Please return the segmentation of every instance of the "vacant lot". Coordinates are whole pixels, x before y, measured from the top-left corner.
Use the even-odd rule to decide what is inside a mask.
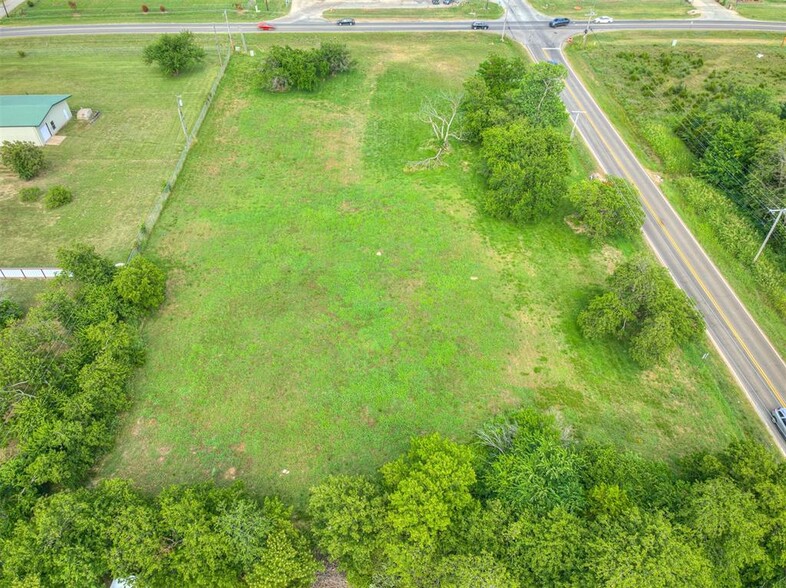
[[[678,45],[672,48],[673,34],[648,33],[643,35],[604,34],[598,44],[589,44],[584,51],[578,46],[569,48],[569,56],[597,100],[632,147],[650,169],[657,170],[669,180],[687,174],[691,168],[692,155],[671,130],[685,111],[675,100],[675,90],[684,87],[690,93],[700,93],[707,82],[748,87],[762,86],[774,91],[781,101],[786,100],[786,55],[779,47],[782,37],[776,34],[760,35],[745,33],[692,34],[689,38],[678,38]],[[663,185],[667,195],[767,334],[777,349],[786,349],[786,321],[774,311],[752,278],[748,267],[731,257],[716,241],[713,228],[700,218],[672,183],[668,181]],[[655,68],[656,75],[645,74],[647,68]]]
[[[34,0],[34,7],[24,3],[12,13],[10,18],[3,19],[0,23],[12,26],[55,23],[141,22],[224,22],[224,10],[230,20],[247,21],[275,18],[285,14],[289,4],[282,0],[257,0],[258,13],[253,7],[253,2],[241,2],[242,9],[238,10],[235,2],[223,2],[216,0],[163,0],[159,2],[144,2],[133,0],[75,0],[73,9],[66,0]],[[143,12],[143,6],[148,8],[148,12]]]
[[[616,19],[645,19],[650,18],[657,19],[688,18],[688,13],[693,7],[684,0],[599,0],[584,3],[571,0],[531,0],[532,6],[545,14],[552,15],[565,16],[578,20],[586,20],[588,12],[592,10],[598,15],[609,15]]]
[[[369,20],[390,19],[422,19],[441,20],[464,19],[474,18],[479,19],[497,19],[503,15],[503,9],[498,3],[482,0],[467,0],[457,4],[434,6],[419,8],[356,8],[334,9],[328,10],[323,13],[323,17],[327,19],[350,17]]]
[[[268,95],[254,89],[248,76],[251,60],[234,61],[183,177],[150,242],[148,253],[170,267],[169,299],[163,311],[147,326],[148,362],[135,379],[134,401],[115,450],[104,463],[102,475],[123,474],[152,489],[174,480],[243,479],[256,491],[276,491],[300,501],[310,485],[329,472],[370,471],[405,447],[409,436],[435,430],[464,440],[487,417],[526,403],[553,409],[590,436],[663,457],[721,444],[758,426],[723,369],[705,345],[697,345],[665,367],[646,372],[634,367],[620,347],[583,341],[575,326],[576,314],[623,255],[642,245],[626,242],[599,248],[571,230],[562,217],[522,229],[478,216],[474,202],[481,188],[470,147],[458,146],[442,170],[404,173],[407,162],[429,155],[429,129],[415,117],[423,98],[443,89],[456,89],[491,50],[508,54],[514,50],[485,35],[344,36],[358,60],[357,72],[332,80],[314,94]],[[277,43],[316,44],[318,40],[280,36]]]
[[[23,39],[0,41],[0,74],[4,93],[33,93],[72,94],[69,103],[74,114],[81,107],[90,107],[102,114],[93,125],[73,121],[59,134],[67,137],[61,145],[45,147],[47,170],[30,182],[22,182],[6,172],[0,183],[0,217],[3,221],[0,233],[0,266],[53,264],[57,247],[74,240],[87,241],[117,261],[125,260],[139,227],[170,173],[184,142],[177,114],[176,95],[183,96],[187,123],[193,123],[218,69],[215,47],[211,45],[207,65],[174,78],[165,77],[155,66],[146,66],[141,59],[142,48],[154,38],[97,36],[93,38]],[[46,187],[62,183],[73,190],[75,201],[59,209],[46,211],[41,203],[27,204],[19,201],[18,192],[23,185]],[[26,51],[26,57],[20,57],[17,51]]]

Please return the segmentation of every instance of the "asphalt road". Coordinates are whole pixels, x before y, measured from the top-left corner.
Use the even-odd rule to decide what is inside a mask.
[[[491,21],[489,33],[505,32],[524,45],[535,60],[557,61],[565,65],[569,72],[563,97],[567,110],[580,113],[576,127],[605,173],[627,178],[639,188],[646,215],[643,233],[659,259],[668,269],[676,282],[696,303],[706,320],[708,335],[772,435],[780,450],[786,455],[786,443],[770,421],[770,411],[779,406],[786,406],[786,364],[669,203],[663,193],[635,157],[563,57],[561,46],[569,36],[582,34],[585,24],[580,22],[557,30],[547,28],[546,18],[520,0],[508,2],[509,22]],[[60,26],[0,27],[0,37],[152,33],[175,32],[186,29],[199,33],[212,33],[216,25],[219,31],[227,30],[223,24],[176,24],[64,25]],[[276,30],[259,34],[275,34],[279,32],[427,32],[468,31],[470,21],[433,22],[359,22],[356,26],[340,27],[320,19],[281,20],[275,22]],[[740,31],[744,30],[786,32],[786,23],[746,21],[679,20],[675,21],[621,21],[607,25],[595,25],[595,30],[658,30],[693,31],[712,30]],[[232,23],[231,32],[256,32],[256,25]]]

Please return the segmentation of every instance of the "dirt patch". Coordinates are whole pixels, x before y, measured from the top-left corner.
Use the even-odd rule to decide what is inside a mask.
[[[313,588],[349,588],[349,584],[344,576],[336,569],[335,565],[331,563],[327,563],[324,571],[318,575],[316,580],[312,587]]]
[[[172,451],[172,446],[162,446],[157,449],[159,456],[157,460],[158,463],[161,464],[165,461],[166,456]]]
[[[241,442],[236,445],[232,446],[231,445],[231,449],[237,453],[243,454],[246,450],[246,446],[245,442]]]
[[[588,231],[586,227],[578,222],[576,218],[572,214],[564,218],[565,223],[569,226],[574,233],[579,234],[587,234]]]
[[[605,267],[607,274],[612,274],[622,261],[623,259],[623,253],[618,249],[608,244],[604,244],[599,252],[596,252],[592,254],[593,261],[596,261]]]
[[[223,477],[226,480],[232,481],[236,479],[237,475],[237,469],[234,467],[230,467],[224,472]]]
[[[364,406],[361,413],[361,418],[365,425],[370,428],[373,428],[377,423],[376,419],[372,416],[370,408],[368,406]]]

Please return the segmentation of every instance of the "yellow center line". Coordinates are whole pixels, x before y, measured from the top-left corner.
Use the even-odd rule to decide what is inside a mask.
[[[751,362],[770,390],[778,400],[782,406],[786,406],[783,398],[775,387],[737,331],[731,323],[727,316],[696,271],[661,219],[655,212],[647,197],[639,190],[641,199],[653,218],[660,226],[662,231],[693,277],[699,285]],[[596,132],[597,136],[606,148],[608,153],[619,167],[626,178],[631,183],[636,184],[627,168],[619,159],[589,115],[585,104],[577,97],[567,83],[565,88],[577,105],[588,115],[584,117]]]

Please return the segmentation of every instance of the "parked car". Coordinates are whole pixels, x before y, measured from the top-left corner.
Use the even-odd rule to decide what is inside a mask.
[[[337,21],[337,25],[340,26],[351,26],[355,25],[355,19],[353,18],[344,18]]]
[[[488,23],[481,21],[476,21],[472,22],[471,27],[473,30],[480,29],[484,30],[489,29],[489,27]]]
[[[261,22],[257,24],[257,28],[263,31],[268,31],[275,30],[275,26],[271,24],[265,22]]]
[[[440,0],[432,0],[432,4],[435,5],[439,5],[441,3]]]
[[[600,16],[593,19],[593,23],[600,24],[610,24],[614,22],[613,18],[609,16]]]
[[[786,438],[786,408],[781,407],[771,412],[771,418],[782,435]]]
[[[553,18],[549,23],[549,27],[554,28],[563,26],[567,26],[571,22],[569,18],[563,17]]]
[[[442,3],[445,5],[449,5],[453,3],[453,0],[442,0]]]

